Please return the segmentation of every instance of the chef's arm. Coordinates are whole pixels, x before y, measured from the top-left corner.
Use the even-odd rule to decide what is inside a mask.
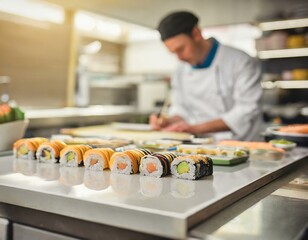
[[[230,130],[230,129],[226,123],[221,119],[216,119],[218,120],[213,120],[208,122],[204,122],[199,124],[193,125],[188,124],[186,121],[182,120],[177,121],[166,126],[162,128],[162,130],[167,131],[184,132],[188,132],[196,135],[206,133],[225,131]]]
[[[236,89],[233,94],[234,106],[227,112],[222,115],[221,118],[230,128],[234,135],[234,138],[241,140],[246,138],[247,134],[251,131],[254,126],[256,119],[260,118],[261,114],[261,103],[262,91],[260,83],[261,70],[258,62],[254,59],[248,59],[237,67],[237,73],[235,76],[236,82],[235,80],[234,89]]]
[[[191,132],[193,134],[199,134],[208,133],[225,131],[229,131],[230,129],[226,123],[221,119],[217,119],[215,120],[214,120],[202,123],[195,125],[193,125],[189,128],[192,128],[188,131]]]

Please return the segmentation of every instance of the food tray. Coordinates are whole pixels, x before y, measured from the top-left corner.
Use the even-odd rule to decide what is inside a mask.
[[[198,145],[182,144],[177,147],[177,152],[180,154],[198,154],[205,155],[209,157],[213,160],[213,164],[216,165],[233,165],[241,163],[247,161],[249,156],[247,151],[243,148],[226,147],[215,145]]]

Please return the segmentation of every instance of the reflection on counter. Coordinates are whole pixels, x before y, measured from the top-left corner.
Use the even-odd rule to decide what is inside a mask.
[[[161,178],[152,177],[144,176],[140,176],[140,191],[143,196],[147,197],[152,198],[160,196],[169,192],[169,191]]]
[[[47,181],[50,181],[59,179],[60,177],[59,167],[58,166],[53,164],[48,164],[48,163],[46,164],[37,164],[37,176]]]
[[[84,174],[84,178],[83,180],[85,187],[86,187],[93,190],[103,190],[109,187],[110,185],[110,171],[105,171],[101,172],[88,170],[85,170]]]
[[[139,184],[138,177],[140,176],[134,175],[128,175],[113,173],[111,173],[110,176],[110,183],[113,190],[117,193],[121,195],[125,195],[126,196],[136,194],[139,192]]]
[[[196,187],[196,182],[194,181],[189,181],[181,179],[172,179],[171,184],[171,193],[173,197],[178,198],[189,198],[195,195]]]
[[[14,159],[13,164],[13,168],[14,172],[22,173],[24,175],[28,176],[32,176],[36,174],[37,166],[36,168],[36,163],[35,161],[31,161],[22,159]]]
[[[83,183],[84,169],[84,168],[63,167],[60,167],[59,172],[60,170],[60,175],[59,182],[66,186],[72,186],[79,185]]]

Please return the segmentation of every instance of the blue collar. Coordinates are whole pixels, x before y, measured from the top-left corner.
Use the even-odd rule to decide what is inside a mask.
[[[201,64],[191,66],[193,67],[191,68],[198,69],[208,68],[211,64],[212,63],[217,51],[219,44],[219,42],[214,38],[209,39],[211,40],[213,44],[212,47],[209,52],[208,55]]]

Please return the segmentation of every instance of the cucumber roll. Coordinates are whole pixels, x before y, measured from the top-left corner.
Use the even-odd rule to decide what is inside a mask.
[[[175,158],[171,164],[171,174],[177,178],[192,180],[195,180],[205,176],[212,175],[213,173],[213,164],[212,160],[208,157],[199,155],[189,155],[185,156],[182,156]]]

